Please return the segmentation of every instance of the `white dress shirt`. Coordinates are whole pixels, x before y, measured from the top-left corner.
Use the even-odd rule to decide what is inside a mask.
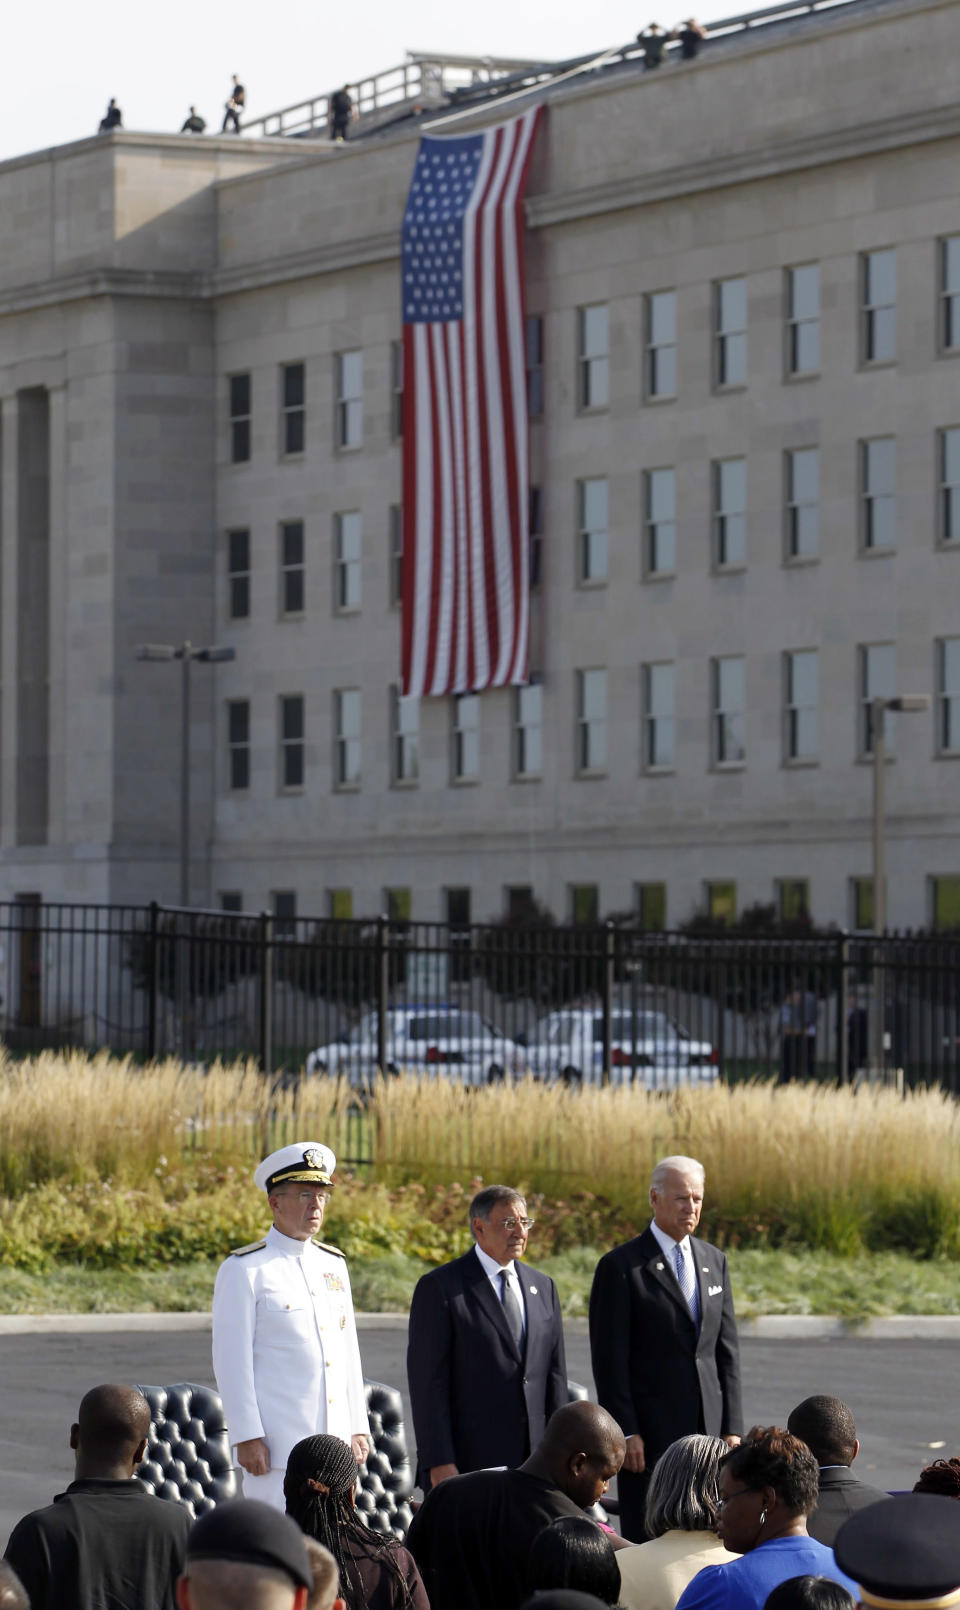
[[[512,1259],[505,1265],[500,1265],[475,1243],[474,1250],[496,1294],[498,1302],[502,1305],[503,1295],[500,1277],[502,1272],[506,1274],[509,1285],[517,1300],[522,1318],[524,1337],[526,1333],[526,1311],[523,1290],[516,1271],[515,1263]]]

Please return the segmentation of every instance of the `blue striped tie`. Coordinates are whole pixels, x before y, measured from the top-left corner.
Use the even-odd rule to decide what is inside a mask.
[[[677,1243],[674,1250],[676,1276],[694,1324],[699,1328],[699,1292],[694,1272],[690,1262],[684,1258],[681,1246]]]

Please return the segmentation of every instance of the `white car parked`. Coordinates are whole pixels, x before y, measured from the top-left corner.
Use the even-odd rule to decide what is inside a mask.
[[[637,1008],[636,1012],[615,1009],[611,1018],[611,1084],[638,1083],[650,1089],[715,1082],[718,1075],[718,1054],[710,1042],[693,1039],[687,1030],[665,1012]],[[537,1025],[535,1042],[526,1051],[531,1070],[542,1080],[575,1083],[600,1083],[603,1069],[603,1013],[598,1009],[569,1008],[555,1011]]]
[[[453,1006],[424,1005],[389,1009],[387,1016],[386,1074],[408,1072],[429,1076],[442,1076],[473,1086],[522,1075],[528,1064],[527,1053],[476,1012]],[[310,1052],[306,1060],[307,1074],[334,1074],[347,1078],[352,1085],[368,1086],[378,1073],[378,1014],[368,1013],[348,1036]]]

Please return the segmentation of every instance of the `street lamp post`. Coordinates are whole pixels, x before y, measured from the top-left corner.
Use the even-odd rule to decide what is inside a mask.
[[[887,712],[923,712],[930,708],[929,696],[920,694],[889,697],[875,697],[871,702],[871,728],[873,771],[872,871],[873,895],[873,930],[876,938],[882,938],[887,927],[886,894],[885,790],[886,739],[885,720]],[[885,1064],[885,986],[882,948],[877,945],[874,960],[873,1023],[873,1067],[882,1071]]]
[[[235,650],[231,647],[194,647],[188,640],[179,646],[163,644],[148,644],[137,646],[136,655],[137,660],[181,662],[180,775],[179,886],[179,903],[183,908],[190,905],[190,689],[191,685],[190,670],[192,662],[219,663],[235,660]]]

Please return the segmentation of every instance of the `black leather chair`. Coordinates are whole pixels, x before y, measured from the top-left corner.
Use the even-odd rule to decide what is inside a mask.
[[[150,1405],[151,1417],[147,1454],[137,1473],[150,1491],[161,1497],[185,1503],[195,1517],[222,1500],[239,1496],[240,1487],[220,1398],[214,1390],[187,1382],[167,1387],[140,1386]],[[370,1528],[403,1537],[413,1515],[408,1501],[413,1489],[413,1478],[406,1445],[401,1393],[382,1383],[366,1380],[365,1389],[373,1446],[362,1471],[356,1498],[357,1511]]]
[[[184,1503],[195,1517],[201,1515],[221,1500],[239,1496],[239,1484],[219,1395],[210,1388],[189,1383],[179,1383],[168,1387],[140,1386],[152,1410],[146,1457],[136,1473],[151,1492],[161,1497]]]

